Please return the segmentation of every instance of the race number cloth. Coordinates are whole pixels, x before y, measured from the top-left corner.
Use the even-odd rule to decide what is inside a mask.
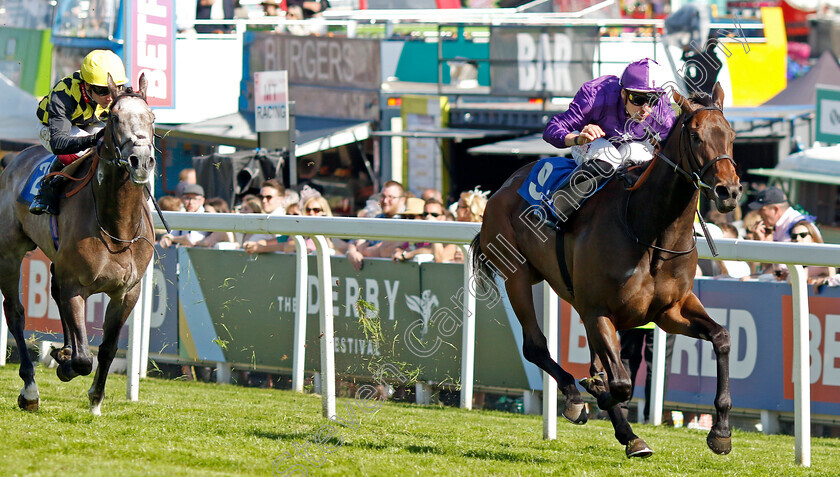
[[[519,195],[532,206],[538,206],[550,212],[554,218],[559,218],[553,206],[552,194],[562,187],[571,174],[578,166],[574,159],[563,157],[552,157],[539,160],[531,170],[526,180],[518,190]],[[608,181],[604,181],[599,187],[599,191]]]
[[[40,188],[41,180],[49,171],[52,163],[56,156],[50,155],[44,158],[34,169],[21,191],[17,200],[23,204],[30,205]]]

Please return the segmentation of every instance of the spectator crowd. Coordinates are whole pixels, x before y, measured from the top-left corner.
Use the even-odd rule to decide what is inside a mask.
[[[287,189],[276,179],[267,180],[261,184],[259,195],[246,195],[234,206],[221,197],[206,198],[203,187],[197,183],[194,169],[185,169],[180,175],[175,194],[161,197],[158,201],[162,210],[195,213],[231,213],[282,215],[297,215],[311,217],[334,217],[330,198],[307,184],[298,190]],[[447,206],[440,191],[433,189],[425,189],[419,197],[404,188],[398,181],[387,181],[380,192],[368,200],[366,206],[358,211],[356,217],[370,217],[394,220],[454,221],[481,222],[489,193],[477,188],[460,194],[457,200]],[[379,258],[401,261],[413,260],[418,262],[463,263],[463,254],[455,244],[431,243],[415,243],[359,239],[347,241],[333,238],[328,243],[333,255],[346,256],[356,270],[361,270],[366,259]],[[250,254],[295,252],[295,241],[284,235],[174,230],[170,233],[158,233],[158,242],[162,247],[181,246],[242,250]],[[315,244],[311,237],[305,237],[308,252],[314,252]]]

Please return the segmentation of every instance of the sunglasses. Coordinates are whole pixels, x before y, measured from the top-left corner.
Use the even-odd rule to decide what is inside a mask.
[[[90,85],[90,88],[92,92],[99,96],[106,96],[110,95],[110,91],[108,87],[102,86]]]
[[[794,240],[799,239],[803,239],[809,236],[810,236],[810,232],[803,232],[799,233],[792,233],[790,237]]]
[[[645,93],[633,92],[627,91],[627,98],[630,103],[636,106],[645,106],[643,105],[653,106],[659,99],[661,95],[656,93]]]
[[[279,196],[271,195],[259,195],[259,198],[263,200],[271,200]]]
[[[440,213],[432,212],[425,212],[421,215],[424,217],[426,217],[431,216],[436,218],[444,214]]]
[[[308,213],[318,213],[322,212],[323,209],[319,208],[307,208],[304,210]]]

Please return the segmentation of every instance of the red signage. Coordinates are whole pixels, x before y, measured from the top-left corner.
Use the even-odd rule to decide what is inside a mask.
[[[129,46],[131,62],[130,66],[131,78],[134,84],[141,74],[145,74],[148,84],[146,93],[148,104],[153,107],[174,108],[174,0],[135,0],[130,2],[131,42]]]
[[[52,298],[50,290],[51,277],[49,260],[39,248],[25,256],[21,269],[21,299],[25,309],[26,321],[26,330],[59,334],[63,333],[61,321],[57,305]],[[94,294],[86,300],[85,318],[88,337],[101,337],[105,310],[109,300],[105,294]]]
[[[809,325],[809,341],[811,400],[819,402],[840,403],[840,299],[832,297],[820,297],[810,296],[809,301],[810,314]],[[793,336],[792,297],[788,295],[782,297],[783,344],[784,362],[791,364],[784,366],[784,398],[794,400],[794,392],[792,378],[793,348]]]

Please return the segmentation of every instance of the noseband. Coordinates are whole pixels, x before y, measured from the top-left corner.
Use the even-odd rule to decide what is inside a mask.
[[[674,168],[674,171],[677,172],[688,181],[697,189],[711,189],[711,186],[703,182],[702,178],[711,167],[718,162],[725,159],[731,162],[734,168],[736,164],[734,160],[729,154],[720,154],[701,167],[693,148],[690,144],[689,130],[688,123],[698,112],[706,110],[717,111],[723,114],[720,108],[710,106],[706,106],[698,109],[685,116],[681,122],[680,140],[682,147],[684,156],[688,158],[689,166],[689,172],[660,152],[656,153],[658,157]]]

